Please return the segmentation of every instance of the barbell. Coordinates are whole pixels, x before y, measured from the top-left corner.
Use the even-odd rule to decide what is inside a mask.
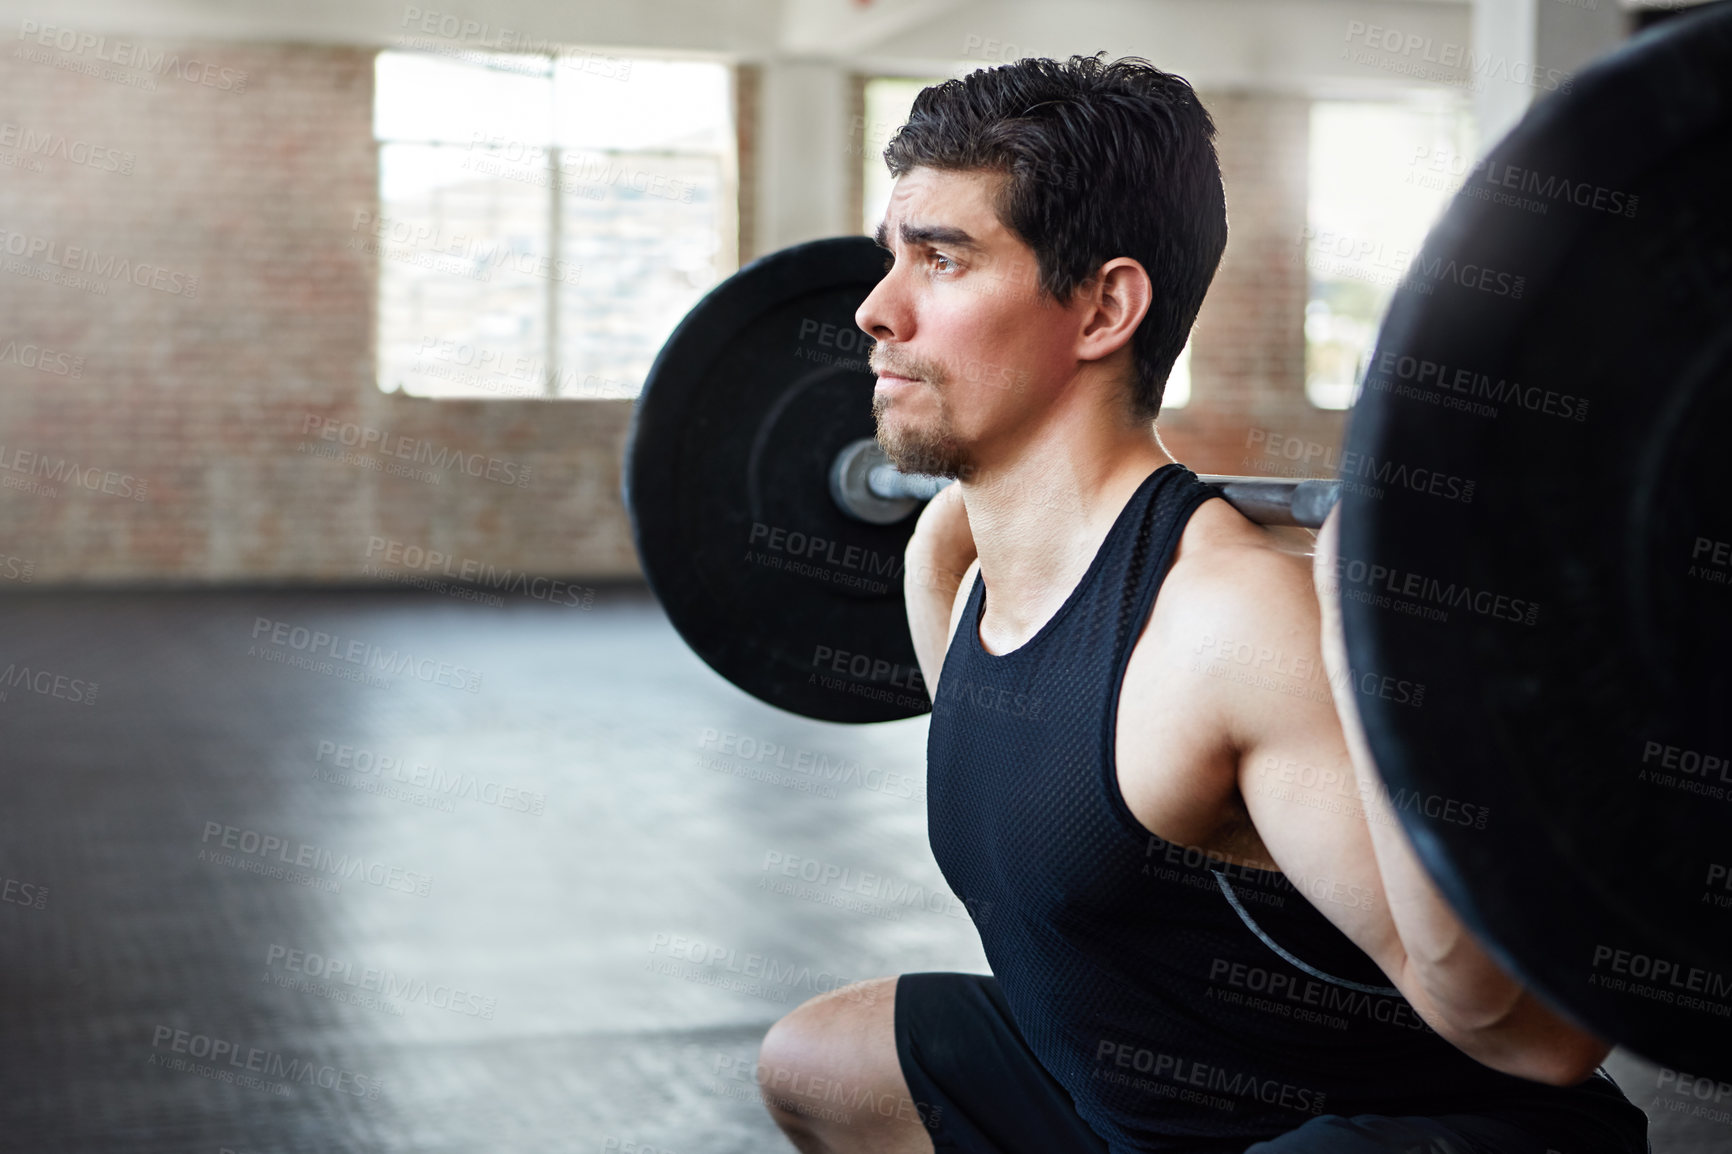
[[[842,447],[829,471],[829,491],[834,502],[845,515],[873,524],[892,524],[907,518],[917,507],[952,482],[947,478],[900,472],[874,438],[862,438]],[[1339,497],[1340,482],[1322,479],[1296,479],[1203,474],[1199,479],[1214,486],[1229,503],[1259,524],[1319,528]]]
[[[1379,774],[1422,861],[1454,907],[1507,968],[1597,1033],[1680,1070],[1732,1078],[1732,502],[1726,499],[1732,409],[1732,5],[1670,19],[1580,73],[1571,93],[1543,98],[1472,172],[1410,266],[1376,338],[1333,481],[1208,477],[1257,521],[1315,525],[1338,498],[1341,529],[1337,577],[1349,671],[1333,692],[1353,694]],[[813,718],[860,723],[910,717],[930,709],[903,614],[903,553],[919,502],[936,491],[937,479],[897,473],[872,444],[872,377],[853,313],[883,273],[883,254],[865,237],[804,243],[752,263],[705,297],[675,330],[653,366],[634,414],[622,483],[645,576],[680,635],[721,675],[764,701]],[[1028,490],[1026,502],[1064,502],[1063,491]]]

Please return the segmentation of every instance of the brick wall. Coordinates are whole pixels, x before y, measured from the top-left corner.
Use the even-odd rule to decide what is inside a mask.
[[[375,259],[355,247],[354,213],[376,207],[376,157],[371,135],[372,51],[359,48],[223,44],[159,45],[192,79],[154,64],[109,67],[109,78],[72,71],[98,62],[45,48],[38,59],[0,54],[0,121],[15,128],[0,144],[0,219],[7,247],[0,283],[0,539],[44,581],[357,579],[372,537],[388,538],[488,564],[555,575],[626,576],[637,570],[617,492],[628,402],[436,401],[381,394],[372,380]],[[355,437],[376,429],[398,452],[452,462],[431,483],[301,451],[346,447],[317,437],[325,429]],[[100,290],[36,279],[40,273],[80,274]],[[33,453],[65,481],[29,476]],[[30,154],[22,133],[63,139]],[[399,461],[374,449],[360,456],[383,466]],[[44,372],[27,348],[53,350]]]
[[[27,563],[36,582],[363,580],[370,542],[380,537],[486,564],[553,575],[604,578],[637,572],[617,484],[630,405],[622,402],[436,401],[381,394],[373,382],[374,257],[356,247],[355,212],[376,208],[376,157],[371,135],[372,51],[355,47],[226,44],[151,45],[165,56],[116,64],[40,47],[0,62],[0,478],[0,578]],[[1204,97],[1219,122],[1232,238],[1194,339],[1195,402],[1162,418],[1163,434],[1176,453],[1202,471],[1253,471],[1247,428],[1335,442],[1341,416],[1313,411],[1301,394],[1303,271],[1295,259],[1304,206],[1305,104],[1292,99],[1226,94]],[[384,438],[401,453],[463,462],[437,471],[437,483],[384,472],[398,457],[319,438],[322,431]],[[356,453],[359,464],[305,452]]]
[[[1217,150],[1223,173],[1229,225],[1229,242],[1194,331],[1191,358],[1193,393],[1191,404],[1162,414],[1157,423],[1168,450],[1201,473],[1296,473],[1294,463],[1266,449],[1287,447],[1278,437],[1331,446],[1339,444],[1345,414],[1313,408],[1304,394],[1306,274],[1299,244],[1306,220],[1309,101],[1259,93],[1199,93],[1217,126]]]

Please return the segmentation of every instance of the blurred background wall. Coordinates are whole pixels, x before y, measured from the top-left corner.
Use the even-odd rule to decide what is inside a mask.
[[[381,551],[413,547],[534,574],[631,579],[637,571],[617,484],[633,398],[655,349],[690,303],[744,261],[802,239],[869,230],[886,188],[877,156],[919,85],[1026,55],[1140,55],[1191,80],[1216,119],[1232,239],[1158,424],[1170,449],[1199,472],[1327,474],[1376,320],[1432,214],[1465,178],[1471,157],[1570,70],[1626,35],[1640,15],[1611,0],[1093,0],[1055,4],[953,0],[644,0],[631,4],[325,1],[308,4],[77,1],[0,10],[0,415],[0,580],[52,583],[365,582]]]

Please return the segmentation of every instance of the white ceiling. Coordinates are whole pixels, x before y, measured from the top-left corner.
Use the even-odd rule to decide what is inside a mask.
[[[0,18],[15,29],[26,19],[99,33],[223,40],[310,41],[384,45],[405,34],[423,34],[421,20],[469,22],[481,38],[508,30],[534,37],[605,47],[674,49],[748,57],[788,55],[843,58],[893,42],[937,51],[945,46],[925,31],[945,22],[989,30],[1001,24],[1067,24],[1079,18],[1090,26],[1156,27],[1173,18],[1195,33],[1228,40],[1253,34],[1270,11],[1281,9],[1295,22],[1330,23],[1346,9],[1383,24],[1398,22],[1405,10],[1467,10],[1468,0],[1113,0],[1050,0],[1024,4],[1011,0],[423,0],[415,5],[395,0],[75,0],[0,0]]]
[[[826,59],[860,71],[930,75],[953,72],[958,66],[993,62],[988,43],[1012,46],[1017,54],[1054,55],[1105,50],[1111,55],[1140,54],[1204,87],[1250,87],[1342,92],[1411,84],[1394,73],[1341,60],[1347,29],[1354,20],[1437,40],[1467,44],[1471,33],[1471,0],[419,0],[55,0],[0,0],[0,25],[21,31],[29,20],[98,35],[205,40],[314,42],[390,46],[412,35],[458,46],[495,47],[505,35],[619,51],[709,55],[733,60]],[[1494,2],[1554,3],[1558,0],[1490,0]],[[1644,0],[1615,0],[1624,7]]]

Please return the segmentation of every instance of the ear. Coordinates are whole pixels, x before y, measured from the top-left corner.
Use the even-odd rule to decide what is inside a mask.
[[[1152,301],[1152,284],[1143,266],[1132,258],[1119,257],[1104,263],[1093,279],[1079,288],[1079,302],[1084,309],[1076,353],[1080,360],[1089,361],[1104,359],[1126,346],[1147,313]]]

